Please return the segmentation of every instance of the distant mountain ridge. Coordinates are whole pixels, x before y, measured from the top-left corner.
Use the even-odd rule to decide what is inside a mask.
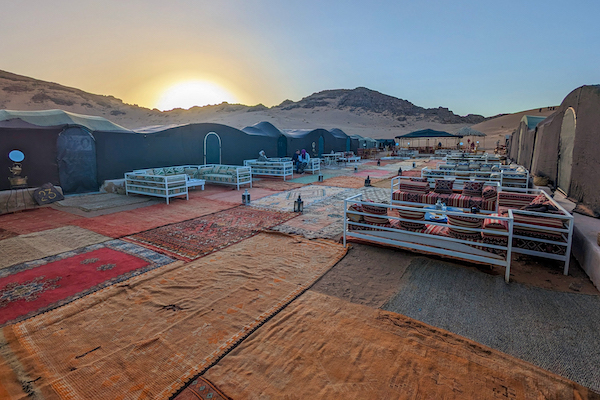
[[[189,122],[209,122],[216,114],[229,113],[236,114],[250,112],[265,112],[271,115],[296,109],[319,110],[342,110],[352,114],[370,113],[383,118],[404,122],[409,118],[414,121],[429,121],[444,124],[475,124],[487,120],[483,116],[470,114],[466,116],[460,116],[443,107],[428,109],[414,105],[413,103],[366,88],[327,90],[315,93],[296,102],[287,100],[276,106],[268,107],[261,104],[253,106],[225,103],[201,107],[194,107],[188,110],[176,109],[164,112],[139,106],[135,104],[128,104],[113,96],[92,94],[81,90],[0,70],[0,109],[29,110],[59,109],[82,114],[101,116],[127,126],[133,120],[136,125],[165,124],[185,120]]]
[[[487,120],[482,115],[470,114],[466,116],[460,116],[455,114],[447,108],[442,107],[426,109],[415,105],[409,101],[391,96],[363,87],[359,87],[353,90],[347,89],[327,90],[315,93],[296,102],[287,100],[275,107],[285,110],[290,110],[296,108],[306,108],[331,107],[343,110],[360,111],[392,115],[400,121],[405,121],[405,116],[412,116],[430,119],[434,121],[446,124],[476,124]]]

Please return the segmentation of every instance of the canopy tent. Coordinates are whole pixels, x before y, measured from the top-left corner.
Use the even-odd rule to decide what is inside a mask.
[[[464,137],[473,137],[470,141],[475,141],[478,145],[479,143],[480,137],[483,137],[483,141],[482,145],[484,149],[485,147],[485,140],[486,134],[480,131],[474,129],[470,127],[464,127],[462,128],[456,132],[456,135],[460,135]]]
[[[463,136],[459,134],[452,134],[448,132],[429,129],[422,130],[416,131],[401,135],[395,137],[399,140],[399,145],[402,147],[409,147],[418,148],[418,147],[433,148],[439,144],[434,142],[444,138],[445,143],[444,147],[448,148],[448,140],[452,140],[453,142],[451,146],[453,148],[460,143],[460,140]],[[430,139],[435,139],[431,144]],[[423,140],[425,140],[425,144],[423,147]],[[411,147],[411,141],[413,144]]]

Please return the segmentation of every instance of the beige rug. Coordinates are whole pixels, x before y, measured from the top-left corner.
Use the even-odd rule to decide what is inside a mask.
[[[343,300],[314,292],[309,290],[201,376],[207,379],[226,395],[234,399],[510,399],[518,400],[551,399],[592,400],[600,397],[582,386],[537,367],[459,336],[398,314],[347,302]]]
[[[112,239],[112,238],[95,233],[86,229],[74,226],[66,226],[59,228],[53,229],[17,236],[0,241],[0,269],[28,261],[35,260],[69,251],[82,247],[103,242]]]
[[[167,399],[194,376],[202,372],[227,351],[305,290],[344,256],[346,251],[339,243],[323,240],[309,240],[278,233],[262,233],[188,264],[177,262],[115,285],[52,311],[0,330],[0,399],[23,399],[29,393],[33,399]]]

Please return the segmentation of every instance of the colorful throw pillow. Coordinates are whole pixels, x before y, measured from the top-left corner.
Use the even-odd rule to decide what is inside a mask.
[[[198,169],[196,168],[185,168],[184,171],[185,174],[189,176],[189,178],[194,179],[198,171]]]
[[[365,222],[369,223],[378,224],[388,224],[389,222],[387,216],[388,208],[383,206],[378,206],[371,204],[363,204],[363,212],[373,215],[365,215],[364,218]]]
[[[552,213],[560,213],[560,211],[544,194],[540,194],[533,199],[529,204],[521,208],[522,210],[529,211],[547,213],[545,212]]]
[[[402,218],[413,220],[424,220],[425,216],[426,213],[423,211],[413,210],[399,209],[398,212],[399,216]]]
[[[452,194],[453,192],[453,185],[454,181],[452,180],[448,180],[436,179],[435,184],[434,192],[436,193],[443,194]]]
[[[153,171],[154,176],[155,175],[159,175],[164,176],[165,174],[165,172],[163,168],[157,168],[153,169]]]
[[[424,182],[408,181],[405,180],[400,182],[399,186],[399,190],[402,191],[407,192],[420,193],[424,194],[429,193],[430,187],[428,182]]]
[[[175,168],[173,167],[165,167],[164,170],[164,174],[167,175],[171,175],[175,174]]]
[[[347,215],[350,220],[354,222],[362,222],[364,219],[363,215],[357,214],[349,211],[364,212],[362,205],[358,204],[353,204],[348,207],[348,210]]]
[[[417,182],[428,182],[428,179],[424,177],[412,177],[411,176],[410,181]]]
[[[496,199],[497,197],[497,188],[492,186],[486,186],[483,188],[482,195],[483,199],[486,200]]]
[[[185,167],[181,166],[177,166],[179,167],[174,167],[174,173],[178,174],[182,174],[185,173]]]
[[[464,184],[462,194],[467,196],[482,197],[482,194],[484,182],[474,181],[466,181]]]

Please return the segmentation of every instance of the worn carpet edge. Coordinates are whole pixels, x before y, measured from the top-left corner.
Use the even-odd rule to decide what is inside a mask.
[[[169,399],[173,399],[182,392],[190,385],[193,380],[205,373],[209,369],[216,364],[262,326],[276,316],[290,304],[308,290],[347,255],[349,247],[343,247],[336,241],[328,239],[309,239],[299,235],[294,235],[282,232],[270,230],[264,230],[263,233],[274,235],[278,235],[297,239],[302,241],[326,243],[333,244],[342,247],[342,252],[338,259],[328,268],[317,276],[310,282],[300,287],[293,291],[281,301],[261,315],[266,315],[263,319],[258,318],[254,323],[240,331],[237,338],[233,335],[226,343],[225,346],[209,355],[206,362],[197,367],[184,377],[182,376],[183,384],[178,387],[172,386],[171,391],[162,393]]]

